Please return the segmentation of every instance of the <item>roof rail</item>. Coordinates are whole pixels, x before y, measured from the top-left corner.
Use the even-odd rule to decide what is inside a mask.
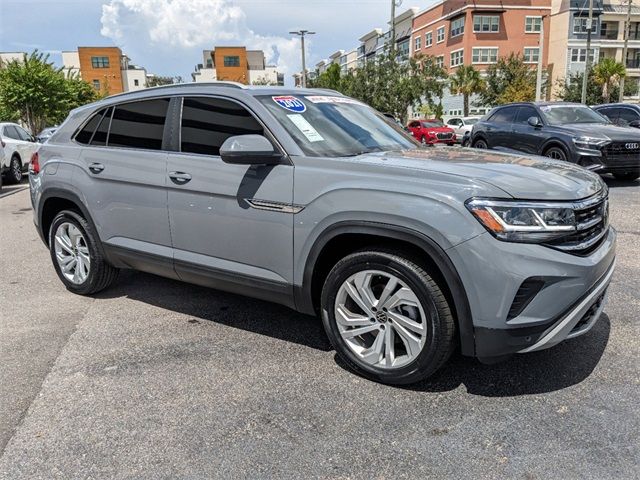
[[[119,93],[105,97],[109,99],[147,91],[154,91],[176,87],[193,87],[212,86],[232,88],[243,89],[247,89],[248,86],[238,82],[226,81],[211,81],[209,82],[194,82],[173,84],[161,85],[152,87],[148,87],[140,90]]]

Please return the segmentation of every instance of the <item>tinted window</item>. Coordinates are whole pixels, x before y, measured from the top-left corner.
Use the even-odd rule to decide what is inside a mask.
[[[590,108],[582,105],[566,105],[560,104],[556,105],[552,105],[541,106],[541,110],[545,116],[548,123],[552,125],[557,125],[583,123],[586,124],[590,123],[601,124],[608,123],[608,119]]]
[[[629,108],[621,108],[620,111],[618,124],[622,125],[627,126],[632,122],[640,119],[640,114],[637,112]]]
[[[514,119],[517,109],[517,107],[507,107],[499,110],[492,115],[490,119],[491,122],[512,123]]]
[[[91,141],[91,146],[105,146],[107,141],[109,125],[113,111],[113,106],[106,111],[106,114],[102,118],[98,127]]]
[[[181,137],[181,151],[184,152],[213,155],[218,155],[221,146],[227,138],[237,135],[257,134],[264,135],[263,128],[255,118],[247,110],[237,103],[226,100],[214,98],[206,98],[188,97],[184,99],[182,114]]]
[[[108,146],[137,148],[141,149],[158,150],[162,148],[163,131],[169,102],[168,98],[128,103],[116,106],[109,131]]]
[[[20,138],[18,132],[14,126],[10,125],[9,126],[5,126],[4,131],[4,133],[5,137],[10,138],[16,140],[20,140]]]
[[[527,124],[529,117],[540,117],[535,109],[535,108],[529,106],[525,106],[519,108],[516,118],[515,123]]]
[[[92,136],[104,114],[105,109],[103,109],[95,114],[76,135],[75,139],[78,143],[85,144],[89,144]],[[41,135],[45,133],[44,130]]]
[[[432,120],[428,121],[422,122],[422,126],[426,128],[428,128],[441,127],[445,125],[441,122],[437,120]]]
[[[614,121],[616,120],[619,114],[619,109],[615,108],[602,108],[595,110],[599,113],[606,116],[607,117],[611,120]]]
[[[21,140],[26,141],[31,141],[32,137],[31,136],[27,131],[20,127],[15,127]]]

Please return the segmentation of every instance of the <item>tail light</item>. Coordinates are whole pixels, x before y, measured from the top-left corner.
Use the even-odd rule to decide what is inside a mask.
[[[39,157],[39,156],[38,152],[34,152],[31,157],[31,159],[29,169],[30,173],[37,174],[40,172]]]

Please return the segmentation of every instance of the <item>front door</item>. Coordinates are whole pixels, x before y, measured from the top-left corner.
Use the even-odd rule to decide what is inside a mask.
[[[252,166],[227,164],[219,157],[219,150],[224,141],[231,136],[247,134],[265,134],[262,124],[241,104],[233,100],[216,97],[185,97],[183,101],[180,134],[180,151],[169,154],[168,166],[169,184],[168,201],[175,266],[178,275],[184,280],[225,290],[238,291],[259,287],[252,293],[256,296],[271,299],[275,296],[291,297],[293,237],[293,218],[291,207],[293,195],[293,166],[289,164],[270,166]]]
[[[541,122],[540,116],[535,108],[531,106],[521,106],[518,110],[515,120],[512,126],[513,136],[512,134],[513,148],[520,151],[532,154],[538,154],[539,149],[543,141],[542,123],[539,127],[534,127],[528,123],[529,118],[536,117]]]

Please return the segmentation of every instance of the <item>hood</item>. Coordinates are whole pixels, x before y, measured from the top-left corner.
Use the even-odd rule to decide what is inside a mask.
[[[555,126],[551,127],[565,132],[569,132],[574,135],[579,136],[592,136],[598,138],[602,138],[606,137],[614,141],[628,141],[636,142],[640,141],[640,130],[630,127],[626,127],[609,124],[567,124],[560,126]]]
[[[422,172],[427,176],[430,171],[464,177],[484,182],[500,189],[515,198],[533,200],[575,200],[588,197],[600,191],[604,184],[598,175],[579,166],[542,157],[509,154],[487,150],[477,150],[465,148],[442,148],[435,147],[431,148],[376,153],[360,156],[357,161],[379,164]]]

